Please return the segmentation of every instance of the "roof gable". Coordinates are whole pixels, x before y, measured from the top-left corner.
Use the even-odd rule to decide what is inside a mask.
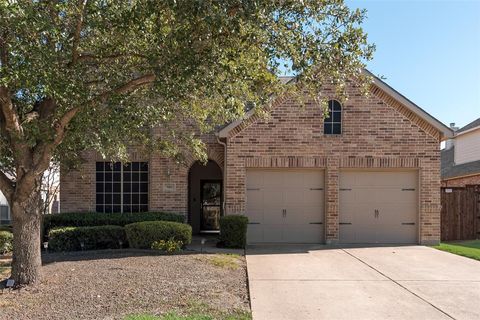
[[[364,68],[364,73],[372,77],[373,81],[371,92],[401,113],[427,133],[441,140],[453,137],[453,131],[428,113],[405,97],[367,70]],[[249,125],[261,117],[252,109],[247,112],[243,118],[235,121],[226,126],[218,132],[218,137],[229,137],[235,135]],[[270,109],[272,109],[286,100],[287,97],[277,97]]]

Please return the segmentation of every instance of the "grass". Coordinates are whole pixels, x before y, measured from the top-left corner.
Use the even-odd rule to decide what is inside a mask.
[[[206,303],[192,300],[188,302],[188,305],[185,310],[182,310],[182,313],[186,313],[184,315],[174,312],[169,313],[165,315],[159,316],[148,314],[129,315],[123,319],[125,320],[251,320],[252,318],[250,313],[245,311],[238,311],[238,310],[228,313],[222,312],[210,306]]]
[[[170,313],[164,316],[144,315],[135,315],[127,316],[124,320],[214,320],[218,319],[227,320],[250,320],[251,316],[245,313],[241,313],[229,315],[219,318],[210,315],[198,314],[194,314],[183,316],[179,315],[175,313]]]
[[[438,246],[434,246],[434,248],[444,251],[463,256],[480,261],[480,240],[472,240],[470,241],[452,242],[446,243],[442,243]]]
[[[207,258],[207,262],[214,266],[222,268],[225,268],[235,270],[239,268],[239,258],[240,256],[236,254],[214,254],[216,255],[208,256]]]

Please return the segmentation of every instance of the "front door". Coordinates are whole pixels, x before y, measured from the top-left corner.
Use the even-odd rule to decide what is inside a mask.
[[[219,221],[222,214],[222,182],[219,180],[201,180],[201,231],[215,231],[219,230]]]

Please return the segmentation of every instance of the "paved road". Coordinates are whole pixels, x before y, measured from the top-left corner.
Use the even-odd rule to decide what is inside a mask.
[[[284,246],[255,246],[247,249],[247,261],[253,320],[274,320],[293,319],[297,320],[324,319],[480,319],[480,262],[422,246],[351,248],[330,248],[323,246],[309,246],[288,245]]]

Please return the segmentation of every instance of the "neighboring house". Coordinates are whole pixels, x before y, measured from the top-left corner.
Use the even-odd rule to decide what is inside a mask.
[[[453,136],[451,130],[379,79],[374,77],[369,96],[362,95],[357,85],[348,86],[349,101],[337,101],[334,88],[325,88],[321,95],[329,98],[330,117],[324,120],[321,107],[313,101],[304,106],[289,96],[279,97],[274,101],[267,119],[249,110],[244,118],[227,125],[218,131],[204,136],[209,160],[205,167],[192,159],[185,165],[180,165],[157,154],[147,156],[139,152],[131,152],[131,163],[109,163],[93,151],[85,153],[86,162],[76,171],[61,174],[61,212],[135,212],[149,210],[184,213],[194,232],[217,232],[219,216],[225,214],[245,214],[249,217],[248,243],[284,242],[293,243],[437,243],[440,238],[440,157],[439,142]]]
[[[447,187],[463,187],[467,185],[480,185],[480,118],[459,129],[455,127],[454,122],[450,126],[455,130],[454,137],[446,142],[445,147],[441,153],[441,166],[442,186]]]
[[[0,225],[6,224],[10,224],[11,220],[10,215],[10,210],[9,205],[4,195],[0,191]]]

